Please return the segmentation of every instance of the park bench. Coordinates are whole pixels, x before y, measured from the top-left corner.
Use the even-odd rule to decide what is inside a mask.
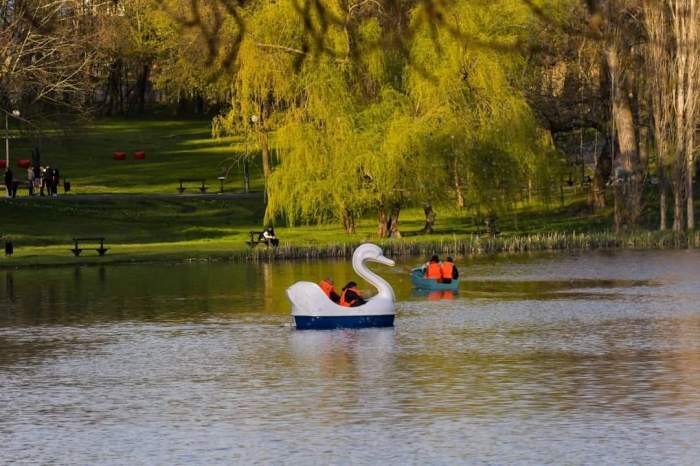
[[[201,183],[201,186],[197,189],[199,189],[201,193],[205,193],[207,190],[204,179],[179,179],[179,186],[177,189],[181,195],[187,188],[182,184],[185,183],[191,183],[195,182],[197,183]]]
[[[266,241],[260,240],[259,239],[260,232],[251,231],[249,232],[250,238],[250,240],[245,242],[252,248],[254,248],[258,244],[262,243],[263,244],[269,245]]]
[[[245,242],[252,248],[253,248],[259,244],[264,244],[268,247],[274,247],[278,246],[279,242],[278,238],[273,238],[268,240],[260,239],[260,235],[264,232],[249,231],[250,240]]]
[[[76,257],[79,256],[84,249],[93,249],[97,251],[100,256],[104,256],[108,249],[104,247],[104,237],[90,237],[88,238],[73,238],[74,244],[74,248],[70,250]],[[89,242],[94,243],[99,242],[101,246],[94,248],[80,248],[79,245],[80,242]]]

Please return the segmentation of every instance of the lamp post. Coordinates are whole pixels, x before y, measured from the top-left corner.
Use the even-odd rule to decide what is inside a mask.
[[[11,115],[16,118],[20,117],[20,110],[14,110],[10,113],[5,111],[5,136],[6,142],[5,146],[6,152],[6,170],[10,168],[9,157],[9,116]]]
[[[249,192],[249,167],[248,163],[249,151],[248,152],[249,136],[248,126],[246,123],[246,136],[245,155],[243,159],[243,166],[244,188],[244,192],[247,193]],[[250,121],[253,126],[258,120],[258,115],[250,115]]]

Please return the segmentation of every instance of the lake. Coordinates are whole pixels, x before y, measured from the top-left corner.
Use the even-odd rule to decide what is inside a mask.
[[[332,274],[338,286],[355,277],[348,261],[285,262],[269,264],[208,263],[11,270],[0,270],[0,463],[81,464],[386,464],[699,464],[700,456],[700,251],[630,251],[506,256],[457,260],[462,279],[459,295],[414,293],[407,270],[421,260],[401,258],[395,268],[371,266],[394,286],[398,301],[395,329],[300,331],[292,329],[284,289],[296,280],[316,280]]]

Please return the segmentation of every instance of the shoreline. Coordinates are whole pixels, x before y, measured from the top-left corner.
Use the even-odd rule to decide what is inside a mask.
[[[157,243],[140,245],[112,244],[106,256],[89,255],[77,257],[67,255],[70,245],[34,246],[16,249],[20,254],[9,258],[4,256],[0,257],[0,270],[81,266],[162,263],[180,264],[198,262],[272,262],[294,260],[345,258],[351,257],[354,249],[365,241],[339,242],[320,245],[293,245],[285,243],[274,249],[260,246],[253,249],[229,248],[227,243],[190,245],[179,243]],[[503,253],[514,254],[533,252],[554,252],[600,250],[671,250],[700,248],[700,232],[682,233],[651,231],[643,231],[627,234],[618,234],[604,231],[596,233],[557,233],[522,235],[487,238],[475,235],[459,238],[412,241],[404,239],[374,241],[390,256],[428,256],[433,254],[463,256],[479,256]]]

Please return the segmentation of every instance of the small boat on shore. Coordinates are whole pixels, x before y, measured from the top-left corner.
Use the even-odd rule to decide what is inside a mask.
[[[423,268],[418,267],[411,270],[411,280],[414,287],[422,290],[439,291],[459,291],[459,279],[454,279],[449,283],[443,283],[433,279],[429,279],[425,278]]]
[[[371,261],[394,267],[394,261],[385,257],[380,247],[370,243],[364,243],[354,251],[352,260],[353,268],[358,275],[377,288],[378,294],[368,299],[365,304],[355,307],[347,307],[341,306],[331,301],[316,283],[300,281],[287,288],[286,293],[292,307],[292,313],[297,329],[301,330],[310,329],[320,330],[325,329],[379,327],[393,327],[395,312],[394,306],[395,296],[392,287],[383,279],[366,267],[365,262]]]

